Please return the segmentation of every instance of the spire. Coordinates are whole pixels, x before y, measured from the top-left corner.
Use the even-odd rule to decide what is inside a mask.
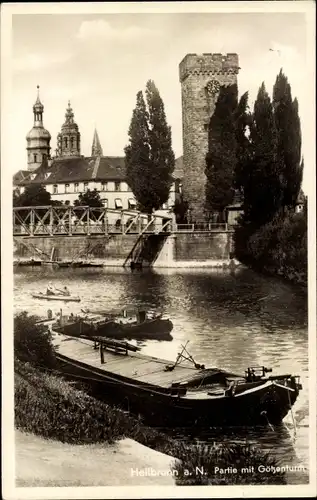
[[[65,120],[65,124],[73,124],[74,122],[74,115],[73,110],[71,106],[70,101],[68,101],[68,108],[66,109]]]
[[[96,128],[95,127],[94,133],[92,147],[92,156],[103,156],[103,152],[99,138]]]
[[[42,127],[43,125],[43,115],[44,107],[40,100],[39,93],[39,85],[37,85],[37,98],[35,103],[33,106],[34,122],[34,126],[38,126]]]

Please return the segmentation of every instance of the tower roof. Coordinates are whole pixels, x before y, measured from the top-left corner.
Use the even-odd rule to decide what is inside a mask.
[[[68,101],[68,106],[66,109],[65,117],[65,121],[63,125],[62,126],[62,132],[66,130],[68,131],[66,132],[73,131],[78,131],[78,126],[76,122],[74,120],[74,113],[70,103],[70,101]]]
[[[99,138],[96,128],[95,127],[94,133],[92,147],[92,151],[91,155],[94,156],[103,156],[103,152]]]
[[[37,85],[37,98],[35,103],[33,107],[33,111],[35,112],[39,112],[43,113],[44,109],[44,107],[40,100],[39,93],[39,85]]]
[[[39,85],[37,85],[37,98],[33,106],[34,120],[34,125],[28,133],[26,137],[28,143],[28,147],[37,147],[38,145],[37,141],[40,140],[42,146],[46,144],[48,148],[51,137],[50,133],[44,128],[43,123],[43,115],[44,107],[40,100],[39,93]]]

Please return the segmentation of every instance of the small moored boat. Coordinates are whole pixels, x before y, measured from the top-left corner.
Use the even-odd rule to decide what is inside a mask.
[[[85,312],[81,315],[73,316],[59,323],[55,329],[57,332],[78,337],[82,335],[91,336],[99,336],[110,337],[116,339],[145,339],[172,340],[171,332],[173,328],[173,322],[161,312],[134,307],[125,307],[120,313],[93,313]]]
[[[51,300],[69,302],[80,302],[81,300],[79,296],[69,296],[61,294],[48,294],[41,292],[37,292],[39,293],[32,293],[32,297],[34,298],[47,300]]]
[[[132,412],[140,415],[151,425],[182,427],[189,426],[194,427],[217,426],[272,425],[281,423],[297,399],[301,386],[299,377],[288,374],[283,375],[267,376],[270,371],[264,367],[249,367],[243,375],[233,373],[217,368],[208,368],[195,362],[184,345],[175,362],[145,355],[129,344],[100,337],[73,338],[61,334],[55,336],[54,343],[58,346],[56,354],[60,371],[72,379],[81,380],[90,385],[92,391],[97,396],[111,401]]]

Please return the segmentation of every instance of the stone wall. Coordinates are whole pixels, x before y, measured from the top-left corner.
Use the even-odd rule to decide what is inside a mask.
[[[177,233],[175,240],[175,251],[174,258],[176,262],[183,261],[200,261],[202,262],[208,260],[217,262],[229,260],[230,254],[232,250],[232,233],[226,232],[218,232],[202,233],[196,232],[198,233]]]
[[[179,73],[182,90],[182,115],[183,137],[183,158],[184,168],[183,189],[184,197],[189,203],[193,220],[204,219],[205,186],[206,182],[205,169],[205,160],[208,147],[208,127],[210,119],[214,111],[218,93],[209,93],[206,87],[209,81],[215,81],[222,85],[237,84],[237,76],[239,69],[239,63],[237,54],[228,54],[224,56],[220,54],[187,54],[179,66]]]
[[[100,261],[109,266],[122,266],[137,242],[138,235],[122,235],[118,234],[111,237],[97,236],[87,236],[23,237],[14,237],[14,260],[32,258],[46,260],[56,259],[63,260],[74,260],[84,258]],[[151,265],[155,267],[212,267],[229,261],[230,255],[233,249],[233,233],[221,231],[217,232],[176,233],[160,238],[154,235],[147,242],[146,252],[143,262],[144,266]],[[153,239],[152,249],[147,247]],[[52,253],[54,248],[54,256]]]
[[[124,235],[121,234],[108,237],[102,236],[75,236],[71,237],[67,236],[53,237],[20,237],[14,238],[14,259],[25,258],[40,258],[50,260],[52,255],[52,251],[54,248],[54,259],[65,260],[74,260],[82,258],[87,258],[105,261],[118,265],[123,265],[123,263],[135,244],[138,237],[136,234]]]

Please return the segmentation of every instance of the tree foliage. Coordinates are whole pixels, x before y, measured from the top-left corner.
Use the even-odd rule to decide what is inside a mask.
[[[283,194],[281,174],[277,157],[277,135],[273,111],[272,103],[263,83],[260,88],[254,106],[253,118],[250,133],[250,156],[248,162],[248,169],[244,176],[244,184],[243,188],[244,194],[244,211],[243,220],[255,228],[260,226],[271,220],[281,207]]]
[[[74,201],[74,206],[88,206],[92,208],[96,208],[101,207],[103,206],[99,193],[97,190],[98,189],[90,190],[89,189],[83,193],[80,193],[77,200]]]
[[[210,212],[217,212],[222,213],[227,205],[232,202],[234,193],[233,182],[237,159],[237,143],[235,133],[235,126],[234,113],[237,107],[237,85],[231,85],[233,86],[221,87],[215,110],[210,120],[208,143],[208,152],[206,156],[206,165],[205,172],[207,180],[206,185],[206,210]]]
[[[238,92],[237,85],[222,86],[216,103],[215,110],[210,120],[208,138],[208,152],[206,156],[206,165],[205,172],[207,180],[206,185],[206,212],[216,212],[223,214],[224,210],[233,200],[236,188],[240,189],[241,183],[241,179],[247,156],[249,141],[246,133],[249,122],[248,113],[248,93],[243,94],[238,103]]]
[[[307,211],[297,214],[294,210],[301,187],[304,162],[301,158],[301,134],[297,99],[292,100],[290,85],[282,70],[277,77],[273,90],[273,98],[272,103],[262,83],[254,107],[250,129],[250,142],[245,162],[237,177],[236,182],[241,185],[244,195],[243,212],[234,236],[236,256],[242,262],[258,269],[282,275],[289,279],[302,283],[307,282]]]
[[[301,186],[303,171],[303,165],[301,161],[301,129],[300,120],[298,112],[298,102],[296,98],[292,101],[291,87],[285,74],[280,70],[273,88],[273,101],[274,113],[277,135],[277,158],[283,181],[283,195],[282,204],[286,207],[294,207],[296,203]]]
[[[23,362],[27,362],[40,367],[50,367],[54,366],[55,360],[55,352],[52,343],[52,336],[47,327],[41,324],[36,324],[38,317],[30,315],[25,311],[23,312],[16,314],[14,318],[14,354],[17,359]]]
[[[234,186],[239,192],[243,191],[244,178],[248,169],[250,158],[250,144],[249,135],[252,122],[252,115],[249,110],[248,101],[248,91],[241,96],[234,114],[237,147],[236,154],[236,166],[234,174]]]
[[[129,144],[125,148],[126,171],[127,181],[141,209],[149,213],[161,207],[168,199],[171,185],[175,159],[171,143],[171,129],[167,124],[163,101],[153,81],[149,80],[146,86],[146,103],[145,103],[142,91],[138,92],[136,104],[132,117],[129,129]]]
[[[47,192],[45,186],[37,184],[30,184],[25,187],[24,192],[18,195],[15,191],[13,197],[13,206],[17,207],[30,206],[42,206],[51,205],[51,196],[49,192]]]

